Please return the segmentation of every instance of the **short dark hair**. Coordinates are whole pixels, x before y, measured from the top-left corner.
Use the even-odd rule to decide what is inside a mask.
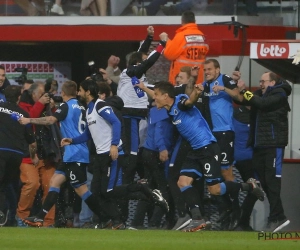
[[[5,97],[7,102],[17,103],[20,95],[21,95],[21,86],[15,85],[10,85],[6,87],[4,91]]]
[[[219,62],[215,59],[209,59],[205,61],[204,64],[214,63],[213,64],[215,68],[220,68],[220,66]]]
[[[83,81],[80,84],[80,85],[84,91],[90,91],[90,95],[94,98],[97,98],[98,97],[99,87],[98,89],[98,85],[95,80],[89,79],[87,79]]]
[[[69,80],[65,82],[64,82],[62,86],[62,90],[65,94],[67,96],[72,97],[76,97],[77,93],[77,86],[76,82]]]
[[[186,24],[191,23],[196,23],[195,14],[191,11],[186,11],[182,13],[182,18],[181,16],[182,23]]]
[[[58,84],[56,80],[52,78],[48,78],[45,83],[45,92],[49,92],[52,88],[52,85],[56,85],[58,89]]]
[[[4,70],[5,72],[5,68],[4,65],[0,65],[0,69]]]
[[[128,66],[137,65],[137,64],[142,62],[143,60],[143,53],[141,52],[135,52],[133,53],[132,53],[130,57],[128,62]]]
[[[167,93],[170,98],[175,98],[175,92],[173,84],[169,83],[171,82],[164,81],[160,81],[155,83],[154,89],[157,89],[163,94]]]
[[[105,94],[107,98],[108,97],[111,95],[111,89],[108,83],[104,82],[98,82],[99,94]]]

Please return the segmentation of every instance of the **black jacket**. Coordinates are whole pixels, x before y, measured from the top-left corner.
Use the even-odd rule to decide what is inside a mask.
[[[291,86],[286,82],[279,82],[272,87],[268,87],[264,95],[262,95],[262,90],[257,90],[254,94],[252,98],[244,104],[251,106],[250,123],[250,135],[249,139],[248,144],[255,147],[285,147],[288,143],[288,112],[290,111],[290,107],[288,101],[288,97],[291,93]]]
[[[35,142],[34,135],[31,126],[25,126],[20,124],[12,115],[17,115],[21,117],[29,117],[29,114],[21,108],[15,103],[7,102],[3,103],[0,103],[0,149],[2,155],[3,153],[1,150],[14,150],[29,156],[28,145]]]
[[[8,79],[6,77],[3,84],[0,88],[0,93],[3,93],[4,95],[4,90],[8,85],[9,87],[10,83]]]

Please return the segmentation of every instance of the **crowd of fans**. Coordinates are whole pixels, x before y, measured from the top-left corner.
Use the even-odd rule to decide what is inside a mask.
[[[58,16],[76,15],[87,16],[107,16],[116,15],[111,11],[117,5],[119,0],[71,0],[67,1],[61,0],[11,0],[6,3],[8,7],[6,11],[8,11],[7,15],[11,15],[15,14],[33,16],[47,16],[45,15]],[[196,9],[204,13],[208,5],[216,5],[214,14],[225,15],[234,15],[236,12],[237,5],[235,1],[231,0],[222,0],[220,5],[218,1],[208,0],[139,0],[127,0],[125,4],[118,12],[125,15],[148,16],[162,15],[171,16],[181,15],[184,11]],[[242,2],[246,8],[246,14],[252,16],[256,16],[258,12],[256,0],[247,0]]]

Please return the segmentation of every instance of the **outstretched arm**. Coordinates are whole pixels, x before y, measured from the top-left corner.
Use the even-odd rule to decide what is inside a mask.
[[[158,59],[162,53],[165,47],[165,43],[164,41],[160,41],[156,48],[151,52],[147,59],[141,62],[140,64],[136,65],[130,65],[127,69],[126,74],[130,77],[136,76],[137,78],[141,78],[143,74],[145,74],[147,70],[153,66],[153,65]]]
[[[51,125],[58,121],[56,117],[52,116],[46,116],[48,117],[34,118],[25,118],[23,117],[19,119],[19,123],[25,125],[30,124],[28,123],[39,125]]]
[[[189,99],[186,100],[184,104],[184,105],[188,107],[192,107],[197,101],[199,97],[199,95],[203,92],[204,88],[203,85],[199,84],[195,84],[197,85],[194,85],[194,89],[193,90],[189,96]]]
[[[138,50],[138,52],[143,52],[141,53],[147,54],[151,45],[151,42],[152,44],[154,34],[154,30],[153,26],[148,26],[147,31],[147,36],[146,38]]]
[[[153,99],[154,95],[154,91],[145,86],[144,83],[140,81],[138,85],[137,83],[136,86],[137,86],[142,90],[145,92]]]

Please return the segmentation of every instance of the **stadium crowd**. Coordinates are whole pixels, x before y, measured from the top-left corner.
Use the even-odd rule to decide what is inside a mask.
[[[127,68],[122,71],[117,67],[121,59],[112,55],[108,60],[108,67],[89,76],[79,84],[67,80],[61,87],[60,99],[57,95],[58,83],[51,78],[45,83],[27,80],[20,86],[10,85],[5,76],[5,67],[0,67],[0,226],[73,227],[120,230],[143,228],[145,213],[148,218],[148,228],[155,229],[163,228],[191,232],[211,229],[210,217],[204,207],[208,198],[218,207],[221,229],[251,231],[250,220],[251,213],[257,199],[263,201],[266,194],[271,207],[265,231],[277,232],[291,223],[285,216],[280,196],[281,184],[280,180],[284,148],[287,144],[289,106],[287,100],[292,88],[274,73],[268,72],[261,76],[260,89],[253,93],[248,91],[239,71],[234,71],[231,77],[221,73],[219,62],[214,59],[205,60],[210,47],[205,43],[204,35],[196,26],[194,12],[187,11],[182,14],[182,25],[172,40],[165,32],[159,34],[160,41],[153,51],[148,54],[154,35],[154,27],[147,27],[147,36],[138,51],[129,53],[126,58]],[[172,62],[168,81],[159,81],[152,85],[147,82],[147,71],[162,55]],[[127,225],[129,200],[139,200],[131,225]],[[244,182],[238,183],[233,173],[234,166],[238,169]],[[246,197],[240,207],[239,192],[246,192]]]

